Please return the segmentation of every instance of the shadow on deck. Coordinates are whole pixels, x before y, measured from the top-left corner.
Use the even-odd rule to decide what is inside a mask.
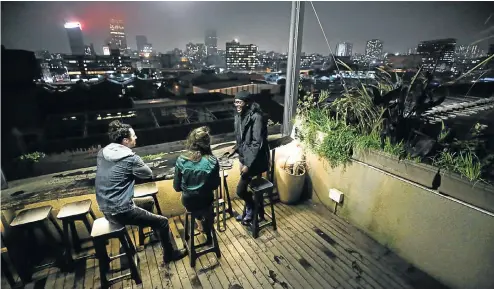
[[[440,284],[411,266],[384,247],[374,241],[340,218],[332,214],[319,205],[308,203],[290,207],[279,203],[275,206],[277,215],[278,229],[275,233],[270,227],[261,231],[259,239],[253,239],[244,227],[233,219],[227,220],[227,230],[218,234],[222,256],[218,261],[213,253],[199,257],[195,268],[191,268],[187,257],[166,267],[162,266],[162,251],[158,241],[139,248],[140,266],[143,283],[137,286],[130,278],[112,285],[112,288],[226,288],[232,289],[251,288],[318,288],[322,289],[333,288],[357,289],[362,288],[388,289],[393,288],[445,288]],[[26,285],[26,288],[100,288],[98,262],[94,259],[80,260],[74,272],[64,273],[57,268],[48,268],[38,272],[33,277],[33,282]],[[183,230],[183,218],[177,217],[170,219],[172,232],[180,249],[184,246],[180,237]],[[109,245],[112,254],[118,254],[118,242],[113,240]],[[120,269],[120,260],[111,263],[111,270]],[[236,211],[240,211],[240,203],[237,199],[234,203]],[[9,288],[5,281],[2,275],[2,288]]]

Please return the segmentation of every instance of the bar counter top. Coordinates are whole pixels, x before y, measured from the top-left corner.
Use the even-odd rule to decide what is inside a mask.
[[[39,202],[59,199],[90,194],[95,194],[95,189],[94,184],[95,180],[96,166],[55,173],[24,179],[16,180],[8,183],[9,188],[1,191],[1,209],[20,209],[27,205]],[[136,181],[137,184],[173,179],[174,175],[174,168],[176,160],[183,151],[174,151],[166,154],[158,159],[145,162],[152,168],[154,179]],[[279,135],[273,135],[268,138],[271,150],[290,142],[292,138]],[[212,146],[213,154],[219,158],[230,148],[234,145],[233,141]],[[236,159],[235,155],[232,159]]]

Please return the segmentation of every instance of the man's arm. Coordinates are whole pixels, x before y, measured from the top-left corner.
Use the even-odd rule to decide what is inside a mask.
[[[255,160],[256,159],[261,147],[263,141],[262,138],[263,118],[261,114],[256,114],[255,117],[253,127],[252,138],[252,142],[248,145],[247,149],[247,153],[244,156],[245,164],[243,164],[249,168],[250,168]]]
[[[140,179],[148,179],[153,177],[153,174],[151,169],[144,162],[138,155],[134,155],[134,161],[132,169],[132,172],[134,176]]]

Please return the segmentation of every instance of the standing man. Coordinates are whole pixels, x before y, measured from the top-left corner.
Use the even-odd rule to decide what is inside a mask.
[[[267,138],[267,123],[263,117],[262,111],[258,103],[253,101],[248,91],[239,91],[235,97],[234,104],[236,109],[235,122],[236,145],[227,153],[228,157],[232,155],[236,152],[239,156],[241,175],[237,188],[237,194],[245,203],[246,209],[244,214],[237,216],[237,221],[242,221],[242,224],[249,225],[253,217],[253,213],[254,201],[252,192],[248,192],[248,186],[253,177],[260,175],[268,170],[269,166],[269,150]],[[264,220],[264,210],[261,210],[259,219]]]
[[[96,186],[96,198],[100,209],[108,221],[122,225],[134,225],[148,227],[152,227],[155,232],[159,232],[159,236],[163,250],[163,260],[165,264],[181,258],[185,256],[185,250],[177,250],[174,243],[174,239],[170,237],[170,233],[168,221],[166,217],[152,213],[136,206],[133,201],[135,178],[146,179],[152,178],[152,171],[143,161],[143,160],[130,149],[136,146],[136,136],[134,131],[130,125],[121,123],[117,120],[109,123],[109,136],[111,143],[99,151],[97,158],[97,168],[95,184]]]

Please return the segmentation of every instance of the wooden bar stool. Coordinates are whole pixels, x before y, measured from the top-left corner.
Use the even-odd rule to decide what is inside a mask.
[[[254,205],[253,218],[250,229],[254,238],[257,238],[260,230],[268,226],[272,226],[273,230],[277,230],[276,219],[274,207],[275,197],[273,181],[274,177],[274,171],[275,149],[273,149],[270,158],[270,168],[267,174],[267,178],[260,176],[252,180],[249,185],[249,189],[253,192],[254,200]],[[259,226],[260,219],[264,220],[266,214],[270,219],[270,220]],[[271,210],[271,214],[268,214],[263,210],[266,205],[270,206]],[[244,205],[243,216],[246,214],[246,208]],[[260,214],[263,218],[258,218]],[[266,199],[268,203],[265,203]]]
[[[91,225],[89,221],[88,215],[92,216],[93,222],[97,219],[91,207],[92,201],[90,199],[69,203],[64,205],[60,210],[57,216],[58,219],[62,221],[63,227],[63,238],[65,249],[65,261],[69,268],[72,268],[74,260],[72,256],[72,247],[76,252],[80,252],[81,248],[81,241],[78,235],[75,224],[76,221],[82,221],[84,224],[89,234],[91,234]],[[71,247],[70,237],[72,234],[72,245]],[[89,256],[83,256],[82,258],[91,257]]]
[[[216,220],[217,230],[221,232],[226,230],[226,213],[228,212],[230,213],[230,217],[233,216],[233,210],[232,212],[231,202],[226,179],[228,176],[228,171],[224,170],[220,170],[220,177],[221,183],[219,187],[215,192],[215,199],[214,204]],[[222,214],[223,226],[223,230],[221,230],[220,223],[220,214]],[[228,207],[226,206],[225,199],[223,195],[223,189],[224,189],[228,204]]]
[[[202,212],[185,212],[185,222],[184,235],[183,237],[185,241],[184,244],[188,251],[190,262],[190,267],[195,267],[196,260],[201,256],[208,253],[213,252],[216,254],[217,258],[221,258],[221,254],[217,238],[213,223],[213,206],[211,206]],[[196,248],[202,247],[208,244],[207,243],[195,245],[194,240],[194,227],[195,221],[205,214],[210,214],[210,218],[209,221],[211,222],[210,226],[211,230],[212,244],[207,248],[200,251],[196,251]]]
[[[262,177],[253,179],[249,185],[249,189],[253,192],[254,198],[254,204],[253,217],[251,227],[252,234],[254,238],[257,238],[260,230],[268,226],[272,226],[273,230],[277,230],[276,220],[274,206],[274,202],[273,183]],[[271,219],[260,226],[259,224],[260,220],[259,215],[262,215],[263,220],[266,214]],[[271,210],[271,214],[268,214],[263,210],[266,205],[270,206]],[[244,216],[245,214],[245,207],[244,209]],[[267,203],[264,202],[267,200]]]
[[[20,212],[12,221],[9,225],[14,229],[21,230],[29,235],[29,238],[34,242],[36,242],[36,238],[34,233],[36,229],[40,229],[49,243],[56,246],[57,242],[56,238],[50,233],[47,222],[48,219],[52,223],[56,230],[60,235],[60,239],[63,240],[63,233],[55,219],[51,213],[52,209],[52,206],[43,206],[37,208],[27,209]],[[57,256],[55,262],[49,263],[34,267],[32,272],[30,269],[25,268],[19,273],[25,281],[31,281],[33,271],[44,268],[50,266],[55,265],[64,271],[63,253],[58,250],[54,250]],[[34,255],[33,246],[30,246],[26,249],[29,251],[28,256]]]
[[[4,239],[3,237],[3,233],[2,231],[1,238],[1,271],[3,275],[7,280],[8,283],[11,288],[23,288],[24,286],[24,282],[21,275],[20,282],[21,283],[17,283],[15,279],[10,264],[6,261],[8,260],[12,261],[11,257],[9,253],[8,249],[5,245]],[[18,275],[17,270],[14,264],[14,268],[15,270]]]
[[[149,183],[140,185],[136,185],[134,189],[134,199],[142,199],[152,197],[156,210],[159,215],[163,215],[158,201],[157,195],[159,191],[155,182]],[[147,236],[151,236],[154,233],[151,227],[148,233],[144,233],[144,227],[139,227],[138,230],[139,234],[138,241],[138,245],[140,246],[144,245],[144,241]]]
[[[96,255],[99,261],[99,267],[101,284],[101,288],[107,289],[114,283],[119,280],[130,276],[137,284],[141,284],[142,282],[141,276],[138,268],[139,258],[135,247],[125,227],[125,226],[109,222],[106,218],[99,218],[94,221],[91,234],[96,251]],[[130,266],[130,273],[124,274],[107,280],[107,274],[110,269],[110,262],[125,255]],[[120,254],[113,256],[109,256],[106,247],[106,241],[113,238],[118,238],[125,253]]]
[[[225,199],[226,196],[227,207],[226,205],[226,210],[228,213],[230,218],[231,217],[235,217],[235,213],[234,213],[232,205],[227,182],[228,174],[228,170],[225,169],[221,169],[220,173],[221,179],[222,184],[220,185],[219,190],[220,198]],[[225,193],[225,197],[223,197],[223,190]]]
[[[226,205],[224,199],[220,197],[219,193],[219,189],[218,189],[214,191],[215,197],[214,205],[216,221],[217,229],[218,231],[222,232],[226,230]],[[223,230],[221,229],[220,222],[220,213],[222,216],[223,226]]]

